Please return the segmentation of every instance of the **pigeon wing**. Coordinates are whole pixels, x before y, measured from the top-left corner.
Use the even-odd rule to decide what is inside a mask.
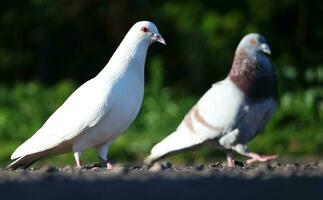
[[[236,122],[233,127],[239,130],[239,135],[235,143],[244,144],[248,142],[260,132],[265,126],[271,118],[273,114],[276,109],[277,105],[276,101],[272,98],[268,98],[260,101],[258,101],[247,106],[243,105],[240,107],[238,116]]]
[[[63,105],[56,110],[39,130],[29,139],[16,149],[16,151],[12,154],[11,159],[15,159],[27,155],[42,152],[58,146],[64,149],[64,145],[69,145],[71,140],[83,133],[97,124],[108,112],[108,100],[109,92],[103,94],[96,91],[103,91],[98,88],[105,85],[100,83],[93,79],[85,83],[80,87],[65,101]]]
[[[234,93],[235,88],[229,80],[225,80],[216,83],[206,92],[192,109],[188,113],[183,120],[175,132],[172,133],[152,148],[150,156],[146,159],[145,163],[149,164],[159,159],[168,154],[193,147],[222,136],[224,131],[229,127],[231,127],[238,109],[239,95],[237,95],[233,100],[232,93]]]

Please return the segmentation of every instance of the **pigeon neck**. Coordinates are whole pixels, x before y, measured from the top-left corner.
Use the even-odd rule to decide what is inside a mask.
[[[260,99],[272,97],[276,98],[276,76],[274,71],[268,58],[264,55],[250,54],[254,56],[252,56],[243,50],[237,50],[234,59],[233,64],[228,77],[246,96],[252,99]]]
[[[104,68],[97,76],[107,79],[117,79],[121,77],[124,73],[128,71],[132,71],[139,76],[144,77],[144,68],[146,57],[147,52],[149,44],[145,41],[131,38],[128,34],[123,40],[119,46],[110,59],[108,63]]]

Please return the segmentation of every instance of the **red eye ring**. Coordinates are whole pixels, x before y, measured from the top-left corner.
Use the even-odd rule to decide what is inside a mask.
[[[146,32],[148,32],[149,31],[147,27],[143,27],[142,26],[141,31]]]

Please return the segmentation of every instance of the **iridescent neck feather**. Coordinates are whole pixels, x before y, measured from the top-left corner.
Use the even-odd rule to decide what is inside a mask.
[[[238,49],[235,55],[232,67],[228,76],[231,81],[248,97],[254,100],[273,97],[274,98],[276,97],[277,89],[277,85],[276,76],[270,62],[263,62],[259,61],[259,57],[255,52],[254,56],[250,56],[246,51],[242,49]],[[269,65],[271,66],[264,66]]]

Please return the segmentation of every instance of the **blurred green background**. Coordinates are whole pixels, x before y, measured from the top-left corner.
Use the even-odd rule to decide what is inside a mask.
[[[149,152],[151,147],[175,129],[188,110],[213,83],[226,77],[231,65],[235,49],[241,38],[249,32],[259,32],[267,38],[273,52],[272,59],[275,65],[279,81],[279,107],[274,117],[263,132],[250,143],[250,149],[263,153],[275,153],[283,155],[314,155],[319,156],[323,154],[323,27],[322,21],[323,1],[288,0],[276,1],[229,0],[221,1],[208,0],[166,1],[136,0],[132,1],[118,0],[56,0],[36,0],[16,1],[2,0],[0,6],[0,166],[6,165],[10,160],[10,155],[18,145],[31,136],[77,87],[87,80],[95,76],[104,66],[130,27],[139,20],[149,20],[154,22],[167,42],[167,47],[155,44],[150,47],[146,64],[146,88],[143,106],[139,115],[130,129],[112,144],[109,158],[114,162],[140,162]],[[180,154],[172,158],[174,161],[190,163],[217,160],[223,153],[208,147]],[[57,165],[74,164],[72,153],[44,160],[41,164],[47,162]],[[84,156],[84,161],[88,163],[97,160],[94,151],[88,151]]]

